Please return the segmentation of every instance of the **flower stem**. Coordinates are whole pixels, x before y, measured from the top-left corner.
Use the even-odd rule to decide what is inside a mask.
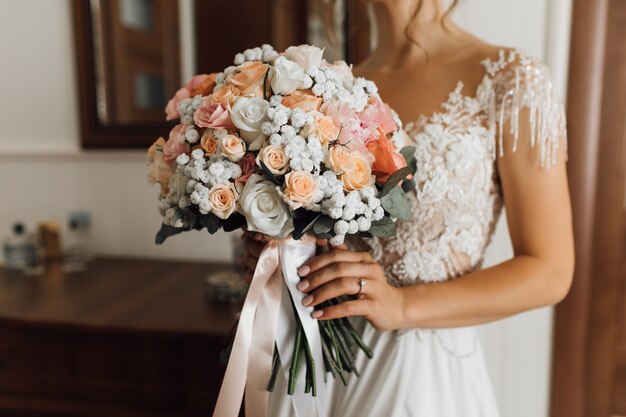
[[[290,367],[288,389],[288,394],[292,396],[295,391],[295,388],[297,380],[297,376],[299,369],[302,350],[302,337],[303,331],[302,326],[298,319],[297,320],[296,339],[295,339],[293,355],[292,362]]]
[[[279,371],[280,371],[281,365],[280,356],[279,356],[277,348],[275,346],[274,354],[272,371],[270,381],[268,385],[268,390],[269,392],[273,392],[277,376]]]

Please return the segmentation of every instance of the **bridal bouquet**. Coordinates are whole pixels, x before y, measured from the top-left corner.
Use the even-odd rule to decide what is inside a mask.
[[[148,151],[149,180],[160,185],[159,209],[164,221],[156,237],[158,245],[173,235],[189,230],[230,231],[243,227],[274,239],[263,252],[242,312],[223,386],[222,393],[238,392],[240,398],[223,402],[240,403],[243,388],[241,378],[246,384],[246,398],[262,384],[271,390],[282,369],[288,381],[288,394],[294,394],[299,379],[304,379],[304,392],[317,396],[320,375],[329,372],[345,381],[344,372],[355,372],[353,347],[359,347],[371,358],[371,353],[347,320],[315,321],[310,316],[311,309],[301,306],[296,269],[316,252],[313,236],[329,240],[331,245],[342,244],[347,235],[388,237],[395,233],[395,219],[409,219],[409,206],[403,188],[409,186],[415,167],[412,148],[398,149],[405,139],[399,118],[380,98],[373,82],[353,76],[351,69],[344,61],[331,64],[322,59],[322,49],[307,45],[291,47],[279,55],[269,44],[235,55],[234,64],[220,73],[196,76],[169,101],[166,110],[167,120],[180,119],[166,140],[160,137]],[[244,364],[268,356],[272,359],[257,377]],[[272,331],[269,336],[255,331],[261,320]],[[273,293],[273,303],[263,303]]]

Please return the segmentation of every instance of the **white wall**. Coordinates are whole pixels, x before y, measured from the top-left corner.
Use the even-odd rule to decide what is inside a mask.
[[[94,248],[99,254],[198,259],[226,259],[230,254],[230,245],[224,235],[212,236],[199,232],[178,236],[159,248],[153,244],[153,236],[159,225],[159,217],[155,208],[157,190],[147,186],[142,152],[80,152],[79,145],[78,109],[69,0],[0,0],[0,153],[0,233],[5,234],[14,220],[22,220],[33,226],[39,219],[56,219],[63,222],[70,210],[85,209],[92,213],[94,226]],[[483,327],[483,337],[488,364],[503,416],[510,417],[547,416],[551,336],[551,309],[542,309]],[[564,93],[567,62],[570,0],[465,0],[455,16],[462,25],[492,43],[520,47],[546,60],[552,69],[560,91]],[[512,253],[505,222],[502,218],[487,257],[487,266],[511,257]]]

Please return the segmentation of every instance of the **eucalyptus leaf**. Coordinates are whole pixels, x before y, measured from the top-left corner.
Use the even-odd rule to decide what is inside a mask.
[[[207,230],[210,234],[212,234],[216,233],[219,229],[221,225],[221,222],[219,218],[210,212],[209,214],[202,216],[199,221]]]
[[[224,231],[229,232],[233,231],[242,227],[247,224],[246,218],[240,213],[234,212],[227,219],[223,220],[223,227]]]
[[[416,189],[416,183],[414,179],[410,179],[412,180],[405,180],[402,184],[402,188],[405,192],[409,192]]]
[[[313,227],[315,223],[322,215],[321,213],[309,212],[307,216],[304,216],[294,219],[294,230],[292,234],[293,239],[298,240],[307,232]]]
[[[278,178],[272,173],[263,161],[260,161],[260,163],[262,170],[266,177],[268,177],[275,185],[279,186],[283,185],[282,184]]]
[[[404,158],[407,164],[407,166],[411,166],[415,161],[415,155],[416,147],[414,146],[408,146],[401,149],[400,153]]]
[[[313,233],[317,236],[323,238],[322,235],[329,234],[332,230],[336,221],[325,215],[321,215],[313,225]]]
[[[401,187],[394,187],[387,195],[381,198],[382,207],[391,215],[399,219],[408,221],[412,219],[411,214],[411,206],[405,193]]]
[[[386,216],[380,220],[372,222],[370,229],[368,231],[372,236],[381,237],[393,237],[396,233],[396,225],[390,217]]]
[[[167,238],[183,232],[189,229],[185,228],[178,228],[168,225],[162,224],[160,229],[157,233],[155,237],[155,243],[158,245],[162,244]]]
[[[391,174],[384,186],[378,198],[382,198],[385,196],[401,182],[406,179],[406,177],[414,173],[411,167],[406,167],[401,168],[392,174]]]

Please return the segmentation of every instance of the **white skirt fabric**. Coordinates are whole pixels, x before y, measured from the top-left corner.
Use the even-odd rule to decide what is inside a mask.
[[[327,386],[328,402],[325,417],[499,417],[497,407],[487,372],[476,327],[452,329],[379,332],[363,319],[354,322],[357,328],[362,329],[363,339],[373,349],[374,357],[371,361],[360,351],[357,358],[357,364],[362,376],[351,375],[347,387],[329,375]],[[274,392],[270,396],[269,417],[297,417],[288,398],[284,379],[278,378]]]

